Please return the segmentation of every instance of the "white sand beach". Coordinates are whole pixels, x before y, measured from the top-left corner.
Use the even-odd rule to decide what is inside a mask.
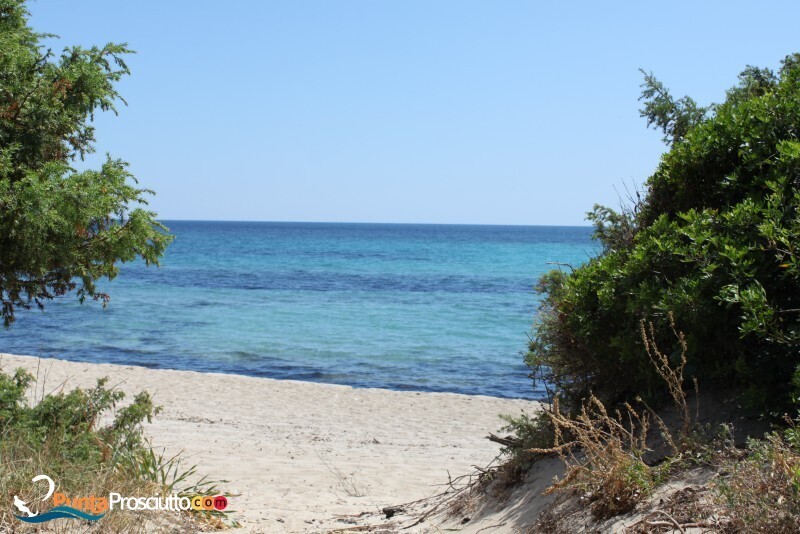
[[[92,386],[98,378],[106,376],[130,397],[142,389],[150,391],[164,411],[146,428],[154,446],[172,452],[183,451],[187,461],[212,478],[229,480],[225,487],[242,495],[231,499],[231,507],[245,530],[255,532],[317,532],[349,526],[335,516],[378,511],[386,506],[401,504],[431,495],[452,476],[468,473],[476,466],[484,466],[497,456],[500,447],[484,437],[503,426],[497,414],[536,410],[537,402],[443,393],[402,392],[229,375],[77,362],[0,354],[0,365],[6,372],[21,366],[37,376],[38,392]]]

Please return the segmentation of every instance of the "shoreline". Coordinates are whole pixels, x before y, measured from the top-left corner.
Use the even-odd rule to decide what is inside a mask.
[[[38,377],[33,399],[54,390],[93,386],[97,378],[110,376],[110,383],[125,392],[127,402],[140,390],[148,390],[164,411],[144,430],[155,448],[172,454],[183,451],[187,466],[197,464],[199,474],[230,481],[222,487],[241,496],[231,499],[231,509],[245,530],[253,532],[316,532],[348,525],[336,520],[336,515],[353,515],[423,498],[435,492],[449,477],[473,471],[472,465],[486,465],[499,453],[499,446],[484,438],[504,425],[497,415],[534,411],[540,404],[536,401],[450,393],[399,391],[215,373],[162,369],[102,363],[88,363],[0,353],[0,368],[6,373],[20,366]]]
[[[145,363],[103,362],[92,361],[88,358],[55,357],[0,352],[0,357],[5,356],[32,358],[44,360],[55,360],[73,363],[93,365],[99,364],[116,366],[124,368],[131,367],[157,371],[174,371],[194,373],[205,375],[223,375],[262,379],[280,382],[292,382],[316,384],[326,386],[346,387],[356,390],[372,390],[391,391],[401,393],[449,394],[472,397],[483,397],[506,400],[516,400],[543,403],[547,395],[545,390],[540,396],[532,395],[528,397],[520,396],[492,395],[484,393],[470,393],[452,390],[413,389],[409,387],[402,387],[362,385],[311,379],[291,378],[280,378],[272,376],[261,376],[254,373],[250,373],[211,368],[159,367]]]

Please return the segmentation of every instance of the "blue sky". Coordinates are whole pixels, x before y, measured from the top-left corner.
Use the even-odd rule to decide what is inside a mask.
[[[639,115],[640,67],[653,71],[678,97],[688,93],[702,103],[720,101],[745,64],[776,67],[783,55],[800,50],[800,5],[796,2],[613,2],[421,1],[195,1],[40,0],[30,3],[33,28],[61,35],[53,47],[128,42],[138,53],[128,59],[134,74],[119,85],[130,106],[97,119],[98,152],[127,160],[142,184],[158,192],[150,205],[165,219],[391,222],[577,225],[594,203],[617,205],[617,190],[630,183],[640,183],[653,171],[664,148],[656,131],[648,131]]]

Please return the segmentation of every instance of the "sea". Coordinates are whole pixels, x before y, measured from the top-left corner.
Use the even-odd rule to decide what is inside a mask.
[[[13,327],[0,331],[0,352],[85,361],[223,373],[411,391],[445,392],[515,398],[542,398],[543,384],[533,384],[523,360],[540,297],[533,291],[538,278],[558,263],[579,266],[598,252],[589,227],[165,221],[175,238],[158,268],[135,262],[123,265],[117,278],[99,285],[112,296],[106,308],[94,301],[79,304],[73,293],[46,304],[45,310],[20,310]]]

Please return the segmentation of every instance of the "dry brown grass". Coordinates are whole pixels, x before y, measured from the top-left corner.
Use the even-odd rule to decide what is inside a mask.
[[[648,416],[639,413],[626,403],[624,413],[618,410],[611,415],[601,401],[593,395],[582,407],[579,415],[571,417],[561,412],[557,398],[549,414],[555,428],[555,446],[547,449],[532,449],[537,453],[558,453],[566,465],[565,476],[553,484],[547,493],[562,490],[578,491],[591,503],[593,515],[599,518],[609,517],[631,510],[639,500],[651,491],[656,481],[656,473],[642,461],[642,456],[647,450]]]
[[[568,490],[577,493],[582,497],[543,516],[544,524],[535,525],[535,531],[557,530],[565,526],[564,514],[579,513],[581,502],[590,502],[592,515],[599,520],[631,511],[660,484],[667,481],[674,466],[704,465],[715,473],[715,481],[702,486],[688,487],[675,491],[672,496],[659,502],[648,502],[640,512],[646,514],[626,529],[631,532],[669,532],[697,528],[710,532],[738,533],[742,532],[787,534],[800,532],[800,427],[791,420],[787,429],[767,434],[764,439],[749,439],[746,449],[735,447],[731,433],[710,442],[699,441],[692,434],[698,420],[698,406],[691,410],[685,389],[686,341],[682,333],[676,331],[671,315],[669,320],[681,354],[674,362],[656,345],[654,325],[642,322],[640,326],[644,348],[657,373],[666,386],[678,415],[670,429],[656,412],[642,402],[639,411],[626,402],[619,410],[609,411],[595,395],[585,401],[576,416],[562,413],[557,398],[548,414],[555,429],[555,445],[549,448],[534,449],[537,453],[557,452],[566,465],[566,475],[552,485],[548,492]],[[656,427],[673,454],[657,467],[647,465],[642,456],[648,449],[648,429]],[[692,380],[696,398],[698,389],[697,381]]]
[[[647,466],[642,456],[649,451],[648,436],[653,421],[660,430],[663,437],[676,454],[684,448],[694,422],[684,389],[684,369],[686,365],[686,343],[683,335],[675,330],[671,315],[670,322],[681,349],[681,357],[674,368],[668,358],[655,344],[655,330],[652,323],[641,322],[641,333],[645,348],[658,374],[663,380],[682,419],[682,428],[676,438],[661,418],[641,400],[642,409],[638,410],[626,402],[618,409],[611,411],[593,394],[582,405],[577,415],[562,413],[557,396],[547,414],[554,427],[554,446],[547,448],[533,448],[531,452],[544,454],[558,453],[566,465],[566,475],[552,485],[548,492],[567,490],[578,492],[591,504],[595,518],[608,518],[631,510],[663,480],[669,467],[669,462],[657,468]]]
[[[669,357],[660,350],[655,341],[655,329],[652,322],[646,323],[643,319],[640,323],[640,334],[647,354],[656,371],[668,389],[670,396],[677,411],[680,415],[682,424],[679,436],[683,440],[689,436],[693,425],[698,419],[699,404],[695,406],[694,416],[690,409],[685,388],[684,370],[687,364],[686,356],[688,348],[684,334],[676,329],[673,313],[668,313],[668,319],[673,333],[681,350],[678,365],[674,366],[670,363]],[[695,392],[695,399],[699,399],[699,387],[696,377],[692,381]],[[672,434],[666,428],[662,428],[665,434],[665,439],[671,440]],[[670,445],[676,450],[680,449],[675,442],[671,441]]]
[[[729,474],[721,478],[715,485],[716,500],[720,508],[719,512],[727,517],[726,532],[742,532],[787,534],[800,532],[800,451],[793,447],[778,433],[771,433],[763,440],[750,440],[747,452],[729,448],[722,464],[722,471]]]
[[[79,520],[63,519],[52,521],[42,525],[26,524],[15,519],[13,515],[16,511],[11,504],[15,494],[28,503],[31,510],[39,514],[51,506],[51,500],[41,507],[41,484],[35,485],[30,481],[34,476],[44,473],[52,475],[57,484],[56,491],[65,491],[69,497],[106,496],[112,491],[134,497],[148,497],[165,492],[161,485],[136,478],[121,470],[96,466],[89,469],[82,465],[70,464],[55,447],[34,454],[24,440],[6,435],[2,449],[3,455],[0,459],[0,499],[4,504],[0,509],[0,533],[11,532],[37,532],[43,529],[47,532],[62,533],[87,530],[87,523]],[[92,532],[124,532],[129,533],[193,531],[199,529],[195,519],[186,514],[172,512],[126,512],[115,510],[108,513],[90,528]]]

